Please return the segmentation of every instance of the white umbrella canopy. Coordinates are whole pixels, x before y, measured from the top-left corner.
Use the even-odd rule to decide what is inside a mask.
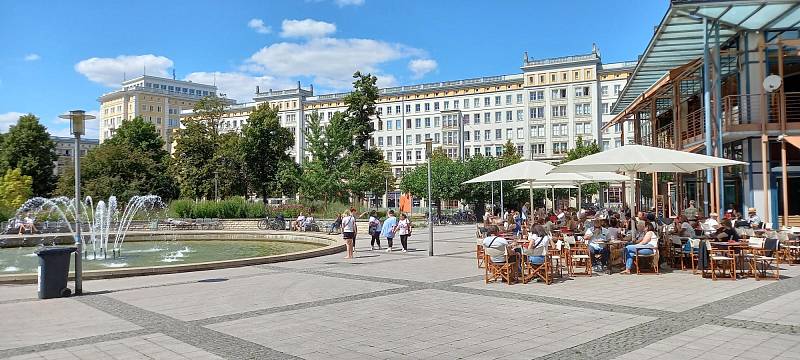
[[[624,172],[630,177],[630,181],[634,182],[637,172],[651,173],[656,172],[672,172],[687,173],[725,166],[746,164],[739,161],[687,152],[641,145],[627,145],[587,156],[559,165],[549,173],[565,173],[606,171],[607,172]],[[629,200],[629,206],[632,210],[635,200],[632,195]]]
[[[532,160],[528,160],[507,166],[472,179],[465,182],[463,184],[486,182],[512,180],[522,180],[531,181],[546,175],[551,170],[555,167],[551,165],[543,162]],[[533,204],[533,188],[529,189],[530,204]]]
[[[611,172],[621,172],[625,173],[638,172],[675,172],[686,173],[724,166],[746,164],[739,161],[698,154],[681,151],[641,145],[626,145],[567,162],[553,169],[549,173]]]
[[[539,184],[527,182],[523,182],[515,187],[515,189],[520,190],[525,190],[530,188],[537,189],[549,189],[553,188],[558,189],[576,189],[579,187],[575,185],[565,184],[555,184],[557,183],[549,184]]]
[[[542,162],[533,160],[528,160],[507,166],[502,168],[477,177],[467,181],[463,184],[486,182],[512,180],[524,180],[528,181],[537,179],[545,175],[554,168],[552,165]]]

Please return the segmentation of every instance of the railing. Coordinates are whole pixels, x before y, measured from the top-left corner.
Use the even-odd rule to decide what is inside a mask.
[[[663,126],[656,131],[656,146],[661,148],[672,149],[674,148],[674,137],[673,124],[670,124]]]
[[[760,124],[765,112],[762,109],[762,94],[748,94],[746,95],[730,95],[724,98],[723,116],[724,126],[746,124]],[[786,121],[790,123],[795,122],[800,122],[800,92],[789,92],[784,94],[783,100],[785,104],[786,112]],[[778,124],[780,120],[781,104],[781,96],[777,93],[766,95],[766,111],[767,123]]]
[[[704,108],[700,108],[688,114],[686,118],[686,126],[683,130],[682,128],[681,139],[685,140],[704,135],[705,131],[704,114]]]

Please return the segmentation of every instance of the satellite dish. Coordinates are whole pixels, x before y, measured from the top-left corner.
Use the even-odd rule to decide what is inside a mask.
[[[773,74],[766,77],[763,82],[763,86],[765,90],[769,92],[773,92],[779,88],[780,88],[782,81],[781,77]]]

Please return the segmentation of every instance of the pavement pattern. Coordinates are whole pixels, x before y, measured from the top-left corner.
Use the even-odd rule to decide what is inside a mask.
[[[366,238],[357,239],[355,260],[345,260],[341,254],[276,264],[189,273],[84,281],[84,296],[60,299],[37,300],[35,285],[0,285],[0,358],[27,359],[549,359],[800,359],[800,266],[783,265],[781,281],[745,279],[713,282],[684,271],[668,271],[660,275],[599,275],[562,280],[551,285],[483,283],[483,270],[476,268],[474,226],[445,226],[435,228],[435,257],[428,257],[427,231],[420,231],[409,240],[410,252],[371,251]]]

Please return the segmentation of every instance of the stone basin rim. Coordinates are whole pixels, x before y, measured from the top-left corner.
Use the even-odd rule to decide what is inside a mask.
[[[83,279],[88,280],[152,275],[231,268],[298,260],[334,254],[345,250],[345,244],[340,236],[308,232],[275,231],[217,230],[187,230],[185,231],[145,231],[129,233],[125,236],[176,235],[193,235],[193,237],[206,237],[206,239],[182,239],[188,241],[202,241],[206,240],[225,241],[278,241],[320,244],[325,246],[319,248],[277,255],[184,264],[93,270],[83,270]],[[29,284],[37,282],[37,273],[21,273],[19,274],[0,275],[0,284]],[[224,239],[216,236],[225,234],[236,235],[264,236],[264,239]],[[294,240],[274,238],[283,236],[301,238]],[[74,273],[70,271],[70,281],[74,280]],[[131,240],[131,242],[147,241],[149,240]]]

